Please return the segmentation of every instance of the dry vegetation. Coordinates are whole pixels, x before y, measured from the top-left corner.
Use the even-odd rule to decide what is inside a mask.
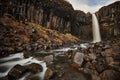
[[[49,29],[42,27],[39,25],[32,23],[28,23],[28,25],[34,27],[37,31],[40,37],[37,41],[38,42],[45,43],[43,42],[53,43],[57,43],[61,44],[65,43],[69,41],[76,43],[78,40],[79,39],[73,36],[69,33],[65,34],[62,34],[57,31]]]
[[[79,39],[75,37],[68,33],[64,34],[62,34],[57,31],[45,28],[40,26],[40,25],[33,23],[29,22],[25,22],[25,24],[18,22],[8,14],[5,14],[3,18],[0,18],[0,21],[1,25],[0,23],[1,30],[1,34],[7,35],[8,36],[3,36],[2,38],[4,43],[7,43],[4,40],[5,39],[9,40],[10,38],[14,43],[21,43],[21,42],[26,44],[30,44],[32,41],[32,43],[36,42],[40,44],[54,43],[63,44],[68,42],[72,42],[76,43],[78,40]],[[7,44],[11,43],[9,46],[11,46],[12,43],[10,41],[8,41]],[[2,30],[3,28],[3,32]],[[6,33],[7,32],[9,33]]]

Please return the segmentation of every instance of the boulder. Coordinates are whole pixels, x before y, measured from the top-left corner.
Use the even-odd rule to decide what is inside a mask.
[[[28,58],[31,57],[32,54],[30,52],[25,51],[23,52],[24,54],[23,53],[24,58]]]
[[[61,62],[66,62],[68,58],[67,55],[63,54],[60,54],[55,57],[56,59],[56,61]]]
[[[26,68],[25,67],[18,64],[19,65],[15,65],[8,73],[8,76],[10,80],[12,80],[20,78],[22,76],[24,76],[22,75],[26,72]]]
[[[106,57],[113,57],[120,56],[120,47],[118,46],[114,46],[113,44],[112,48],[108,49],[105,50]]]
[[[96,69],[98,73],[100,73],[107,69],[107,65],[104,59],[105,58],[99,58],[95,64],[94,62],[95,69]]]
[[[72,64],[72,66],[76,68],[81,66],[84,60],[83,57],[84,59],[84,54],[82,53],[76,52],[73,57]]]
[[[45,73],[45,80],[50,80],[50,79],[53,75],[54,72],[49,68],[48,68]]]
[[[88,54],[90,59],[93,60],[97,59],[96,58],[96,55],[93,53],[89,54]]]
[[[17,53],[18,52],[22,52],[23,51],[23,47],[21,46],[22,47],[18,46],[16,48]]]
[[[25,79],[26,80],[41,80],[39,76],[30,76]]]
[[[106,61],[107,63],[108,64],[114,61],[115,60],[111,57],[106,57]]]
[[[119,72],[112,70],[105,70],[104,72],[100,74],[100,76],[102,79],[103,80],[120,80],[120,72]]]
[[[53,55],[49,55],[44,57],[44,61],[50,63],[48,62],[52,62],[54,60],[53,57],[54,59]]]
[[[120,54],[120,46],[116,46],[118,45],[114,46],[113,47],[112,49],[114,53],[119,54]]]
[[[43,71],[43,67],[39,64],[35,63],[32,63],[26,66],[27,70],[33,73],[43,72],[41,71]]]
[[[105,51],[106,57],[111,57],[113,52],[111,47],[110,49],[106,49]]]

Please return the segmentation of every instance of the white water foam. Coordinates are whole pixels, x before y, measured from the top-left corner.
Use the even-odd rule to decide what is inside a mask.
[[[50,51],[57,52],[66,52],[70,50],[77,50],[77,47],[73,47],[75,46],[71,47],[67,47],[59,49],[53,50]]]
[[[40,64],[43,68],[43,72],[41,72],[37,74],[34,75],[37,75],[43,80],[44,78],[45,73],[47,69],[46,64],[46,63],[42,61],[38,61],[38,60],[32,57],[24,59],[23,58],[23,53],[21,53],[17,54],[11,55],[5,58],[1,58],[0,60],[3,61],[7,61],[9,62],[7,62],[0,64],[0,67],[5,67],[8,69],[4,72],[0,72],[0,77],[2,77],[6,76],[11,69],[16,65],[19,64],[24,66],[29,64],[34,63]],[[15,58],[21,58],[21,60],[15,61],[8,61],[9,60],[14,59]],[[19,79],[19,80],[23,80],[30,74],[26,74],[26,75]]]
[[[23,59],[23,53],[16,53],[18,54],[13,54],[7,57],[3,58],[0,59],[0,61],[7,61],[12,59],[17,58]]]

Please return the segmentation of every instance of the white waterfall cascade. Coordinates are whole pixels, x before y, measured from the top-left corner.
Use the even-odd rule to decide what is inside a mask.
[[[95,14],[92,14],[92,20],[93,32],[93,43],[100,42],[101,40],[100,32],[99,28],[99,24],[97,18]]]

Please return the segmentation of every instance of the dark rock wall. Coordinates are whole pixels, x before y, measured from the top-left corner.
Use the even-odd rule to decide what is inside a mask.
[[[73,9],[72,5],[67,2],[63,0],[11,0],[7,1],[7,0],[5,1],[1,0],[1,8],[0,12],[2,16],[3,13],[9,13],[13,15],[17,19],[20,21],[28,21],[36,23],[41,25],[42,26],[46,26],[48,28],[58,30],[58,31],[63,33],[66,32],[70,32],[71,24],[73,13],[74,10]]]
[[[14,16],[17,20],[25,22],[23,21],[27,21],[32,22],[42,25],[41,26],[47,27],[47,28],[56,30],[62,33],[71,33],[75,35],[76,36],[88,36],[86,35],[90,33],[86,33],[83,31],[90,32],[85,29],[89,27],[89,22],[90,22],[86,14],[80,11],[75,11],[70,3],[64,0],[0,0],[0,13],[1,17],[4,13],[8,13]],[[76,25],[77,24],[79,25]]]
[[[108,39],[116,37],[120,37],[120,1],[116,2],[107,6],[102,7],[96,14],[97,15],[100,26],[101,34],[103,39],[107,38]]]
[[[77,10],[75,11],[75,15],[74,19],[75,17],[74,22],[72,29],[72,33],[75,35],[76,35],[81,39],[87,39],[91,40],[92,38],[92,17],[90,13],[85,14],[83,11]]]

